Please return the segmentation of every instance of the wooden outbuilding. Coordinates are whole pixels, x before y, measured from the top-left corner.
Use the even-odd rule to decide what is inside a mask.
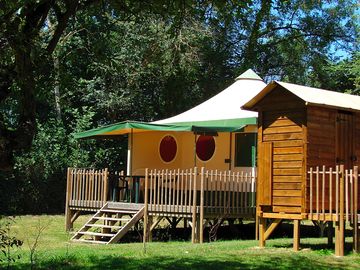
[[[299,233],[299,220],[307,219],[328,222],[335,221],[337,230],[344,230],[344,226],[341,221],[348,220],[348,216],[355,218],[349,221],[357,223],[359,206],[357,181],[358,177],[357,169],[360,159],[360,97],[331,91],[275,81],[269,84],[257,95],[245,104],[242,109],[257,111],[259,115],[258,122],[258,164],[257,215],[260,221],[260,245],[264,245],[266,239],[283,218],[294,220],[294,235]],[[268,228],[264,223],[266,217],[274,220]],[[298,237],[294,243],[294,248],[298,248]],[[341,255],[341,246],[336,254]],[[355,225],[356,233],[359,226]],[[338,235],[344,234],[340,231]]]

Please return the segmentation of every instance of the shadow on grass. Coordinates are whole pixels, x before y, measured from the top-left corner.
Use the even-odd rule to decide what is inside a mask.
[[[334,254],[335,252],[335,245],[333,244],[329,246],[327,243],[301,243],[300,241],[300,248],[303,249],[310,249],[316,251],[325,251],[322,253],[327,254]],[[292,248],[293,244],[292,243],[284,244],[272,244],[271,247],[278,248]],[[345,243],[345,249],[344,251],[345,255],[352,253],[352,243]]]
[[[128,269],[132,270],[139,269],[143,270],[152,269],[220,269],[224,270],[231,269],[315,269],[319,270],[324,269],[334,268],[333,264],[317,262],[299,254],[286,256],[282,255],[261,256],[254,254],[245,257],[235,256],[223,259],[199,258],[179,258],[163,256],[145,256],[142,258],[133,258],[109,256],[100,257],[96,256],[90,256],[86,258],[86,262],[78,260],[77,258],[70,258],[66,259],[59,257],[44,261],[34,269]],[[29,265],[18,265],[15,269],[30,269]],[[334,267],[340,269],[342,267]]]

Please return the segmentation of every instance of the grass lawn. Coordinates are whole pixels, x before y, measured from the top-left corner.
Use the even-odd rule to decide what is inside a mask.
[[[285,238],[268,240],[266,249],[259,249],[257,241],[251,240],[221,241],[194,245],[189,242],[155,242],[147,244],[145,254],[141,243],[122,244],[108,245],[110,246],[70,243],[69,236],[64,230],[64,216],[22,216],[17,218],[11,233],[24,241],[23,246],[13,254],[22,256],[12,264],[11,269],[31,269],[29,248],[34,242],[36,234],[40,227],[45,226],[44,230],[41,234],[35,254],[35,263],[32,269],[157,269],[284,269],[360,269],[360,255],[349,253],[344,258],[338,258],[333,255],[333,250],[323,249],[326,245],[326,239],[310,238],[301,239],[302,250],[298,252],[292,252],[292,239]],[[6,264],[0,266],[6,269]]]

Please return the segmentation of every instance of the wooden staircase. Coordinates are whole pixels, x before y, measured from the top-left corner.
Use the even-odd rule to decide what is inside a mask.
[[[73,241],[86,243],[107,244],[116,243],[144,216],[144,206],[141,204],[108,202],[87,221],[84,226],[77,231],[71,239]]]

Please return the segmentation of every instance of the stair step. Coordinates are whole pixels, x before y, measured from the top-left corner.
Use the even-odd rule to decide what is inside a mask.
[[[101,220],[114,221],[128,221],[131,219],[129,218],[120,218],[104,217],[93,217],[93,219]]]
[[[84,226],[91,227],[104,228],[117,229],[121,229],[122,227],[120,226],[110,225],[94,224],[87,224]]]
[[[115,234],[103,233],[92,232],[87,231],[83,232],[78,232],[78,234],[85,235],[97,236],[106,237],[113,237],[114,235]]]
[[[88,243],[97,244],[107,244],[107,241],[99,241],[95,240],[81,239],[74,239],[71,241],[78,242]]]
[[[138,211],[135,210],[127,209],[101,209],[100,212],[103,213],[109,213],[126,214],[134,214]]]

